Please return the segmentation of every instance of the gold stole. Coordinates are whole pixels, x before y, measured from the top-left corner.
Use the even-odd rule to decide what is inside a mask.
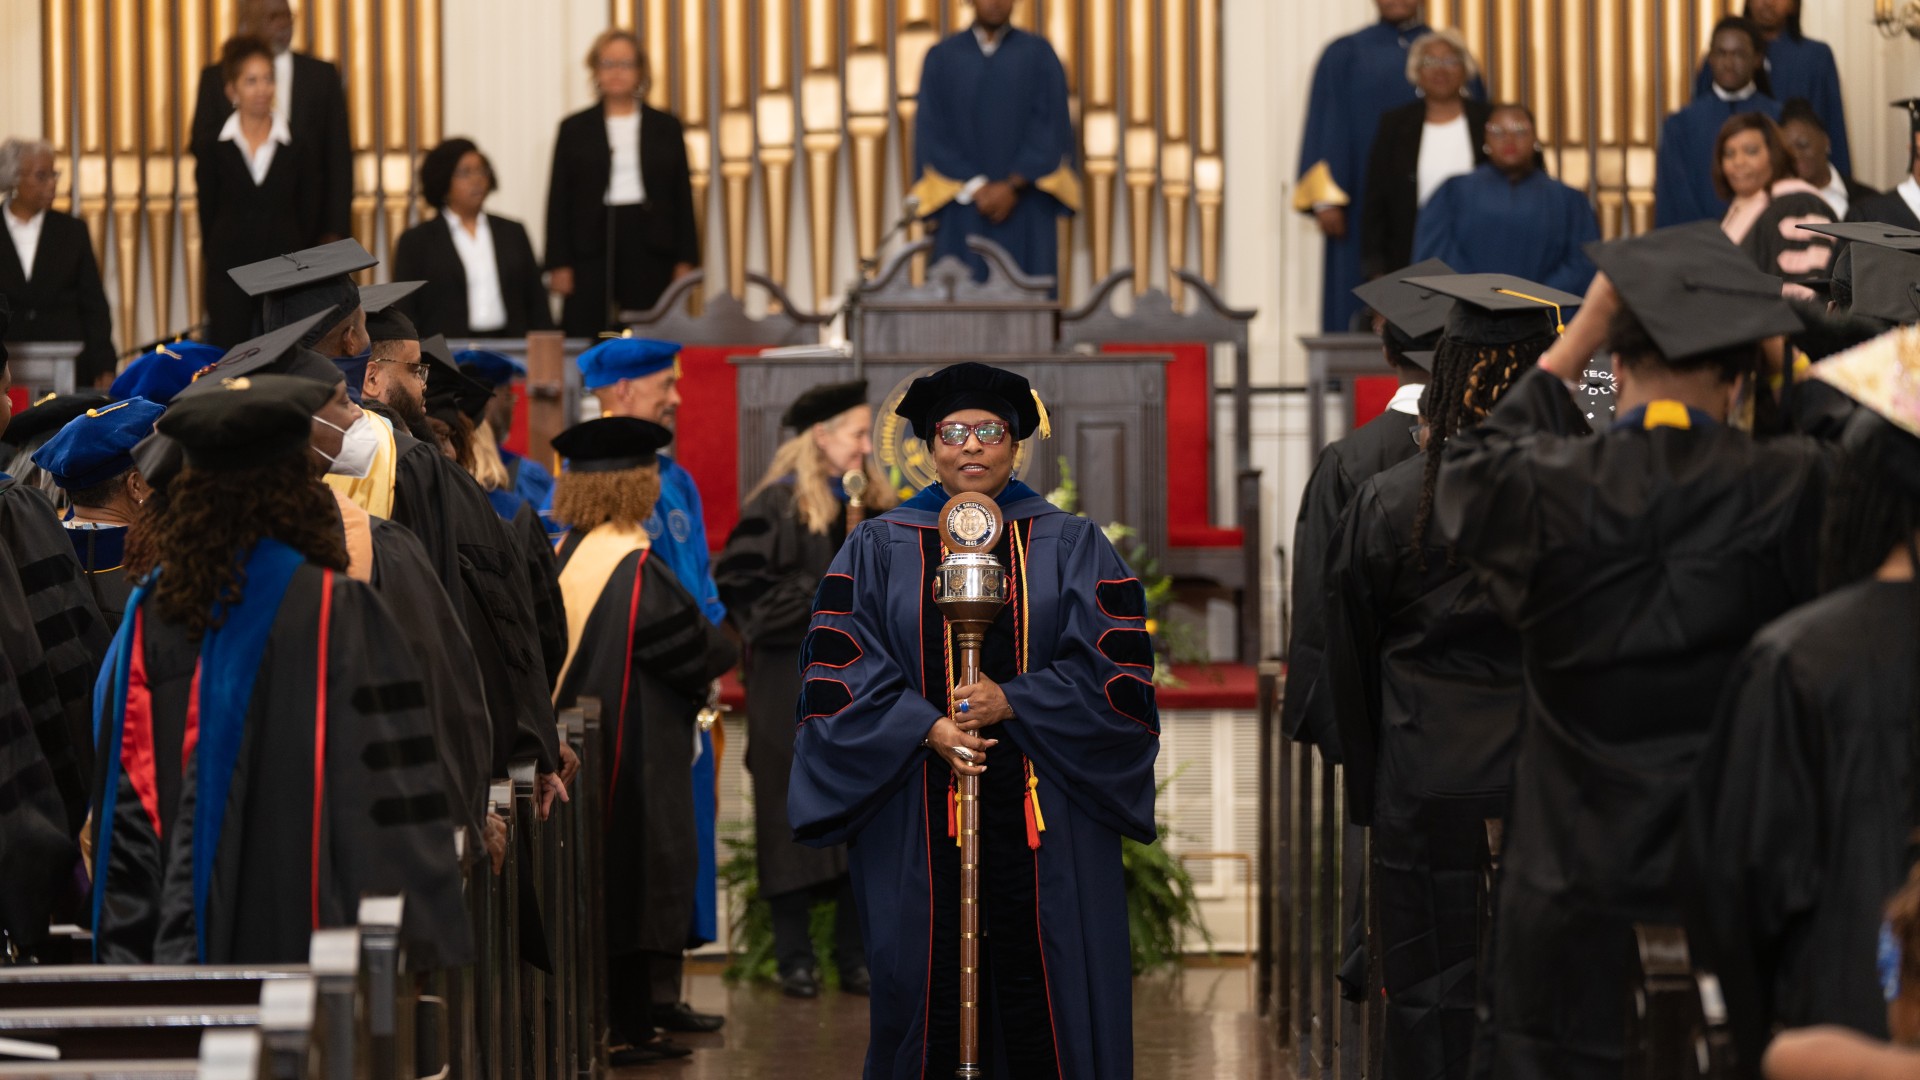
[[[344,495],[356,505],[370,514],[385,519],[392,518],[397,460],[397,450],[395,436],[391,424],[378,414],[368,413],[376,422],[383,439],[367,477],[357,478],[329,474],[324,478],[329,487]]]
[[[347,572],[351,579],[370,584],[374,566],[374,552],[371,540],[370,514],[338,489],[330,489],[340,511],[349,561]]]
[[[559,583],[565,603],[568,626],[568,653],[555,688],[563,686],[582,642],[585,627],[610,577],[628,554],[650,548],[650,540],[644,528],[637,525],[606,524],[592,528],[576,547],[559,575]]]

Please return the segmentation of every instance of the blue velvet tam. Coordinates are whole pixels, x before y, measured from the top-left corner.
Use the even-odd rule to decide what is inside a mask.
[[[682,346],[676,343],[642,338],[621,337],[606,340],[582,353],[577,360],[583,376],[583,384],[587,390],[596,390],[625,380],[647,377],[675,365]]]
[[[516,377],[525,375],[526,369],[523,363],[509,356],[486,350],[467,349],[452,354],[455,365],[461,373],[496,389],[513,381]]]
[[[191,383],[196,373],[218,362],[225,353],[220,348],[194,341],[181,341],[163,345],[134,359],[114,380],[109,395],[117,401],[139,398],[164,406]]]
[[[72,419],[31,457],[34,463],[47,472],[58,486],[66,490],[80,490],[99,485],[134,468],[132,449],[152,432],[156,421],[167,407],[138,396],[113,403],[92,408]]]

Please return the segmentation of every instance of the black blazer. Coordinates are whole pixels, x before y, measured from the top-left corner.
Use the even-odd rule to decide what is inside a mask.
[[[1418,164],[1425,123],[1425,101],[1418,101],[1383,112],[1370,153],[1361,221],[1362,269],[1368,280],[1402,269],[1411,263],[1418,209]],[[1485,127],[1492,108],[1485,103],[1466,98],[1465,111],[1476,166],[1485,162]]]
[[[319,177],[317,196],[322,234],[336,238],[351,236],[352,158],[346,102],[339,72],[332,64],[301,53],[293,53],[293,94],[288,111],[288,125],[293,141],[309,148],[309,161]],[[219,64],[203,69],[191,129],[190,149],[200,159],[208,156],[233,108],[226,96]]]
[[[0,229],[0,293],[4,293],[11,309],[11,324],[5,335],[12,341],[81,341],[84,347],[76,362],[76,375],[81,386],[90,385],[96,376],[114,371],[116,358],[112,342],[112,320],[86,224],[73,216],[50,209],[45,212],[30,281],[8,233]]]
[[[1920,231],[1920,220],[1896,189],[1883,193],[1876,193],[1857,199],[1851,199],[1847,220],[1855,222],[1882,222]]]
[[[561,268],[601,260],[605,257],[607,221],[604,199],[610,177],[612,152],[606,136],[604,108],[597,104],[562,120],[555,143],[547,208],[546,267]],[[642,241],[653,256],[672,262],[698,265],[701,261],[683,126],[676,116],[641,105],[640,156],[648,210]]]
[[[409,227],[398,239],[393,259],[394,281],[424,280],[427,284],[397,304],[423,335],[444,334],[450,338],[475,336],[468,323],[466,274],[444,214]],[[490,336],[521,337],[531,330],[554,329],[546,288],[525,228],[517,221],[488,213],[487,217],[507,320],[505,327],[486,333]]]

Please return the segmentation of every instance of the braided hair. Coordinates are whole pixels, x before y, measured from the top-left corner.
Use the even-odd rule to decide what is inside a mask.
[[[1427,569],[1425,548],[1439,469],[1446,440],[1487,416],[1507,389],[1554,343],[1556,336],[1551,327],[1544,327],[1544,335],[1501,346],[1472,345],[1449,335],[1442,338],[1435,352],[1430,382],[1422,400],[1428,427],[1422,491],[1414,524],[1411,545],[1416,567],[1423,572]],[[1452,566],[1453,556],[1449,545],[1448,564]]]

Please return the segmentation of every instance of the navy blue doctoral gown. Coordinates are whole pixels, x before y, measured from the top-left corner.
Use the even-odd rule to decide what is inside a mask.
[[[966,247],[966,236],[980,235],[1003,246],[1028,275],[1055,276],[1058,263],[1057,219],[1078,211],[1079,186],[1075,171],[1075,139],[1068,107],[1064,69],[1048,40],[1008,26],[992,56],[985,55],[971,29],[953,34],[929,51],[922,72],[914,143],[919,213],[935,223],[935,259],[951,255],[968,262],[977,281],[986,278],[986,263]],[[972,203],[957,202],[960,187],[977,176],[996,182],[1016,174],[1030,182],[1007,220],[991,224]]]
[[[1760,111],[1777,122],[1782,112],[1778,100],[1757,92],[1742,101],[1723,101],[1711,91],[1666,119],[1662,127],[1658,150],[1655,192],[1655,226],[1659,228],[1702,220],[1718,221],[1724,217],[1729,204],[1716,193],[1713,183],[1713,152],[1718,133],[1728,119],[1739,113]]]
[[[1823,42],[1783,33],[1767,45],[1765,61],[1773,98],[1783,103],[1799,97],[1807,101],[1830,137],[1829,163],[1843,176],[1852,176],[1849,146],[1839,76],[1831,48]],[[1695,99],[1713,97],[1710,67],[1704,60],[1696,76],[1693,91]]]
[[[1325,240],[1322,329],[1326,332],[1346,331],[1353,316],[1364,306],[1350,291],[1362,283],[1359,207],[1363,206],[1366,167],[1381,113],[1417,100],[1415,90],[1405,74],[1408,45],[1429,31],[1423,23],[1406,27],[1380,22],[1329,43],[1316,66],[1308,107],[1297,176],[1305,178],[1324,162],[1333,182],[1347,198],[1348,227],[1343,238]],[[1477,81],[1469,89],[1470,96],[1481,97]]]
[[[1051,1077],[1121,1080],[1132,1075],[1131,982],[1121,836],[1152,841],[1158,725],[1141,585],[1092,521],[1066,513],[1017,482],[999,497],[1010,533],[998,550],[1012,574],[1012,597],[983,646],[983,670],[1001,684],[1016,717],[1000,725],[982,782],[982,879],[986,885],[1010,865],[1025,866],[1025,903],[996,907],[990,890],[982,907],[987,973],[1006,960],[1033,960],[1025,986],[983,972],[981,1022],[987,1076],[1010,1077],[1039,1072]],[[873,982],[866,1078],[916,1078],[952,1072],[958,898],[948,879],[959,857],[942,810],[950,769],[920,743],[949,698],[946,634],[929,587],[941,550],[934,519],[947,497],[937,486],[855,531],[822,580],[801,658],[804,676],[788,808],[797,839],[815,843],[846,842]],[[1046,831],[1018,839],[1023,787],[1034,783]],[[1011,794],[1012,836],[996,832],[996,785]],[[1016,1028],[1051,1027],[1050,1038],[1022,1040]],[[1006,955],[1020,937],[1037,946],[1032,957]]]
[[[1419,215],[1413,260],[1442,259],[1458,273],[1506,273],[1539,282],[1576,295],[1583,295],[1596,270],[1582,249],[1585,243],[1601,238],[1595,216],[1586,196],[1538,170],[1517,183],[1510,182],[1498,168],[1489,164],[1443,183]]]

